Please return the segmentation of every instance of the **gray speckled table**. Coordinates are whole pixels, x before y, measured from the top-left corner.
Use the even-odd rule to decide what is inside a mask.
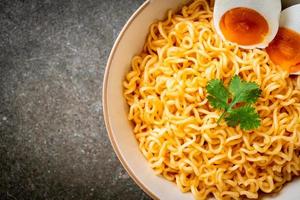
[[[0,157],[0,199],[129,199],[149,199],[129,177],[117,159],[109,142],[103,120],[101,100],[102,81],[105,65],[112,45],[122,27],[126,21],[143,0],[0,0]]]

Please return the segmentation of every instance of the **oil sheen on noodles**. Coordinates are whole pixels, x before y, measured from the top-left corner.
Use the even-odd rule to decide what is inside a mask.
[[[167,19],[163,21],[158,21],[151,25],[149,34],[142,52],[132,59],[131,69],[126,76],[124,83],[124,95],[130,107],[128,117],[134,124],[133,130],[141,151],[156,173],[161,175],[168,180],[175,182],[182,192],[187,192],[191,191],[196,199],[205,199],[211,195],[218,199],[258,198],[259,191],[267,193],[279,191],[287,181],[300,174],[300,78],[293,78],[273,64],[264,50],[244,50],[235,45],[222,41],[213,29],[212,16],[213,3],[202,0],[197,0],[181,8],[180,12],[175,13],[170,10],[167,14]],[[247,81],[253,81],[260,85],[262,93],[255,106],[261,118],[261,127],[252,131],[242,131],[239,127],[235,128],[228,127],[224,121],[218,126],[216,122],[222,112],[212,108],[207,101],[205,88],[208,81],[212,79],[222,79],[226,85],[235,74]]]

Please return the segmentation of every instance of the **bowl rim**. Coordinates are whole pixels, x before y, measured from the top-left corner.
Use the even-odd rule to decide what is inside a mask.
[[[147,6],[152,1],[150,0],[145,0],[139,7],[130,17],[125,24],[119,33],[110,52],[105,69],[102,88],[102,105],[105,125],[109,139],[115,153],[116,153],[117,157],[129,175],[140,188],[148,195],[153,199],[159,199],[147,186],[143,184],[130,168],[125,160],[122,156],[117,146],[111,125],[110,124],[108,114],[108,109],[107,104],[108,100],[107,89],[108,79],[110,71],[112,61],[117,48],[118,48],[119,44],[125,33],[131,24]]]

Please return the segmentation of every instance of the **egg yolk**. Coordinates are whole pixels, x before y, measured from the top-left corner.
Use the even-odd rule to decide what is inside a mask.
[[[294,31],[287,28],[279,28],[279,30],[276,36],[266,49],[268,54],[269,54],[270,58],[274,63],[279,65],[283,68],[287,70],[291,73],[298,72],[300,71],[300,34]]]
[[[220,28],[225,38],[230,41],[242,45],[252,45],[257,44],[263,41],[269,30],[268,24],[265,18],[261,14],[256,11],[252,9],[247,8],[237,7],[226,12],[222,17],[220,23]]]

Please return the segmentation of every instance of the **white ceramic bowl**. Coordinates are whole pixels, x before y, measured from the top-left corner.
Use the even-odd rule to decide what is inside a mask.
[[[134,13],[123,28],[113,47],[107,63],[103,86],[103,105],[104,117],[109,137],[113,147],[119,159],[124,167],[135,182],[149,195],[154,199],[187,200],[193,199],[192,193],[182,193],[178,187],[173,183],[168,181],[161,177],[155,175],[153,171],[139,150],[137,142],[133,134],[132,126],[127,117],[128,107],[123,96],[123,88],[122,83],[126,74],[129,70],[132,57],[137,54],[142,50],[149,27],[156,19],[163,19],[168,9],[175,9],[181,6],[186,1],[182,0],[148,0]],[[277,195],[263,197],[267,199],[277,200],[281,199],[290,200],[300,200],[300,179],[296,179],[291,183],[286,185],[282,191]]]

